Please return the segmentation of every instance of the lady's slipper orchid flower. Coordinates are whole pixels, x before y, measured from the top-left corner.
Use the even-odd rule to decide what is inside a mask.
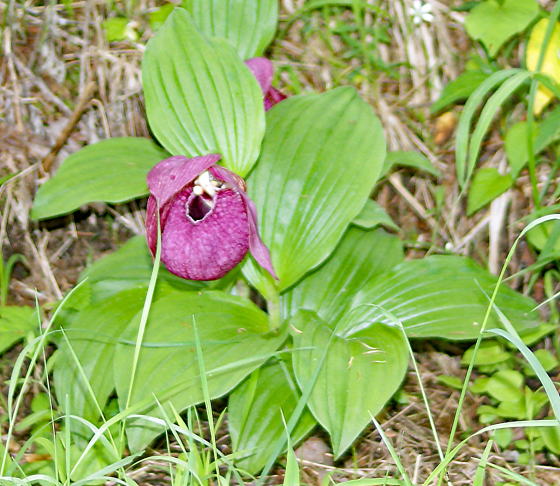
[[[274,71],[273,64],[268,59],[261,57],[257,57],[245,61],[246,64],[252,72],[261,87],[264,97],[264,104],[265,110],[268,110],[278,103],[287,98],[287,96],[272,86],[272,82]]]
[[[239,176],[216,164],[220,159],[221,155],[209,155],[190,159],[183,156],[174,156],[160,162],[149,172],[147,179],[150,195],[147,206],[146,227],[148,246],[154,255],[157,243],[157,215],[159,211],[161,232],[161,259],[171,273],[190,280],[212,280],[221,278],[241,261],[249,250],[258,263],[276,278],[268,250],[258,235],[256,210],[253,203],[246,194],[244,181]]]

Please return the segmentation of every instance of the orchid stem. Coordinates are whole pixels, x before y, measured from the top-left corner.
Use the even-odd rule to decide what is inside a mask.
[[[282,321],[281,316],[280,301],[278,291],[270,294],[267,300],[267,306],[269,317],[269,326],[271,331],[276,331],[280,326]]]

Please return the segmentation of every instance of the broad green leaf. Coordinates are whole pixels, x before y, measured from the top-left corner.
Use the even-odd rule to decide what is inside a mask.
[[[428,158],[419,152],[413,151],[397,151],[393,152],[389,152],[386,157],[382,175],[386,174],[395,166],[403,166],[410,167],[427,172],[436,177],[441,176],[441,173],[436,169]]]
[[[257,81],[230,45],[225,41],[218,39],[208,40],[197,28],[186,10],[177,7],[171,14],[163,26],[149,42],[143,58],[142,73],[147,114],[150,127],[159,141],[172,155],[198,156],[216,153],[223,155],[222,164],[242,176],[247,174],[257,158],[264,131],[264,115],[263,96]]]
[[[516,178],[518,174],[528,161],[527,142],[527,122],[520,122],[510,127],[505,138],[505,148],[509,163],[512,169],[512,177]],[[551,111],[540,123],[535,123],[535,128],[533,148],[535,155],[540,153],[552,144],[560,140],[560,105]]]
[[[504,449],[512,442],[513,438],[513,429],[498,429],[493,432],[492,437],[494,441],[498,444],[500,448]]]
[[[162,413],[155,400],[160,402],[170,417],[174,416],[170,404],[179,412],[204,400],[195,348],[193,324],[195,319],[203,353],[209,396],[214,399],[232,390],[241,380],[268,359],[285,338],[282,334],[268,334],[268,316],[248,300],[218,292],[173,292],[154,302],[151,307],[129,404],[138,413],[162,418]],[[139,315],[131,321],[124,338],[131,344],[119,344],[114,361],[114,370],[119,403],[122,408],[126,404],[139,319]],[[130,419],[127,423],[127,433],[130,449],[136,451],[142,449],[164,429],[140,419]]]
[[[540,70],[539,71],[549,76],[556,82],[560,82],[560,60],[558,57],[558,51],[560,48],[560,23],[555,24]],[[545,18],[540,20],[533,28],[530,35],[526,50],[526,60],[527,70],[536,71],[537,67],[549,20]],[[538,88],[535,99],[534,110],[535,114],[539,115],[546,106],[552,100],[554,96],[551,90],[541,84]]]
[[[520,397],[515,400],[509,401],[501,401],[495,409],[495,413],[500,417],[517,419],[519,420],[528,419],[532,419],[536,417],[542,409],[548,402],[548,398],[545,392],[533,391],[527,387],[525,387],[524,393],[520,393]]]
[[[484,0],[472,9],[466,19],[465,26],[468,33],[472,38],[483,42],[492,57],[495,57],[497,53],[504,43],[513,36],[528,27],[531,22],[539,13],[539,6],[537,0]]]
[[[281,296],[283,313],[285,318],[293,315],[300,309],[312,310],[328,322],[334,324],[351,308],[353,296],[373,278],[392,268],[403,260],[403,251],[402,244],[398,238],[380,229],[373,231],[367,231],[351,227],[347,232],[339,245],[330,257],[323,265]]]
[[[85,204],[98,201],[118,203],[144,196],[148,193],[146,176],[150,169],[160,161],[166,158],[170,155],[149,139],[128,137],[105,140],[83,148],[66,159],[53,177],[40,187],[36,195],[31,214],[32,219],[43,219],[72,212]]]
[[[37,334],[39,330],[39,322],[37,316],[37,309],[27,306],[0,306],[0,353],[2,353],[29,334]]]
[[[274,37],[278,19],[278,0],[229,0],[225,2],[221,0],[184,0],[183,5],[190,11],[197,26],[207,37],[217,37],[227,39],[235,48],[241,58],[246,59],[263,55],[266,48]]]
[[[105,299],[123,290],[135,288],[147,288],[151,275],[153,264],[152,258],[144,236],[137,236],[132,238],[116,251],[96,261],[82,273],[80,280],[87,279],[87,283],[92,287],[91,303]],[[163,286],[186,290],[195,290],[205,288],[204,283],[182,279],[171,274],[162,266],[159,271],[157,286],[161,288]]]
[[[498,401],[514,401],[518,400],[524,396],[523,390],[524,378],[520,372],[512,369],[504,369],[506,370],[501,370],[492,375],[487,384],[487,393]]]
[[[71,350],[64,339],[60,340],[60,345],[54,368],[54,377],[55,389],[59,404],[68,413],[75,414],[93,422],[99,418],[99,408],[103,409],[115,386],[113,374],[113,362],[119,342],[130,321],[142,307],[146,294],[146,289],[132,289],[117,294],[91,305],[78,314],[64,330],[70,344]],[[96,398],[91,397],[90,387]]]
[[[471,95],[480,84],[490,76],[490,74],[481,70],[470,70],[463,73],[454,80],[445,86],[438,100],[431,106],[430,111],[434,114],[450,105],[467,98]]]
[[[514,74],[503,82],[503,83],[488,100],[482,110],[477,124],[468,143],[468,158],[457,162],[458,176],[465,169],[464,173],[466,177],[463,186],[467,184],[477,163],[482,143],[495,116],[498,111],[507,100],[523,84],[530,78],[530,73],[526,71],[521,71]],[[465,107],[459,124],[460,126],[464,116],[467,111]],[[492,77],[482,83],[480,87],[484,86]]]
[[[509,189],[513,183],[512,177],[508,174],[504,175],[500,174],[496,168],[482,168],[475,172],[471,185],[469,189],[467,208],[467,215],[471,215],[489,203]]]
[[[368,199],[361,211],[352,222],[352,224],[363,229],[373,229],[379,226],[381,226],[398,231],[399,228],[392,219],[378,203],[370,199]]]
[[[508,163],[511,169],[511,177],[515,180],[520,172],[528,161],[528,122],[522,121],[511,126],[508,130],[505,137],[505,147]],[[538,131],[538,126],[535,125],[533,135],[533,147],[536,149],[534,142]]]
[[[469,390],[473,393],[478,394],[487,393],[487,386],[490,378],[485,376],[481,376],[474,381],[469,387]],[[482,341],[481,344],[481,349],[484,344],[489,341]],[[462,359],[462,363],[465,363]],[[467,364],[471,361],[469,360]]]
[[[390,312],[402,322],[409,337],[416,338],[437,337],[456,340],[477,338],[493,291],[497,282],[495,277],[468,258],[447,255],[435,255],[423,259],[406,261],[391,270],[371,279],[355,296],[351,305],[362,313],[364,326],[377,322],[386,323],[390,322],[378,306]],[[531,298],[526,297],[502,284],[497,296],[495,304],[519,331],[537,325],[538,315],[532,311],[536,304]],[[487,324],[488,328],[500,327],[500,320],[496,314],[492,313]]]
[[[334,454],[337,459],[347,449],[370,421],[372,416],[377,414],[400,386],[407,368],[408,356],[407,344],[401,330],[375,322],[370,326],[357,332],[353,332],[347,329],[339,329],[330,345],[325,362],[313,389],[308,406],[321,425],[329,432]],[[294,344],[293,360],[296,377],[301,389],[305,388],[313,373],[317,363],[329,342],[333,329],[311,311],[300,311],[292,321]],[[348,316],[348,322],[352,323],[352,316]]]
[[[455,154],[456,160],[457,178],[462,188],[466,186],[469,180],[478,156],[478,151],[471,157],[469,152],[474,149],[478,150],[487,127],[492,119],[493,115],[492,111],[496,110],[497,106],[492,106],[486,116],[490,119],[485,122],[486,127],[481,128],[483,132],[477,147],[472,145],[471,138],[471,126],[473,119],[478,111],[481,104],[487,95],[498,86],[506,82],[526,74],[525,72],[519,69],[509,69],[497,71],[490,76],[480,84],[468,99],[462,112],[459,121],[456,133],[456,149]]]
[[[281,291],[294,284],[306,273],[322,262],[333,251],[349,224],[363,208],[380,173],[385,156],[385,143],[381,126],[371,107],[361,99],[353,88],[343,87],[325,93],[292,97],[275,106],[267,115],[267,129],[259,162],[249,178],[249,192],[257,208],[262,239],[270,250],[275,270],[279,277],[278,287]]]
[[[560,140],[560,106],[557,106],[547,114],[546,118],[538,125],[539,127],[535,142],[535,153],[539,153],[551,144]]]
[[[235,454],[243,457],[235,462],[240,468],[254,475],[265,466],[267,461],[274,452],[275,446],[279,439],[286,434],[285,422],[288,421],[296,406],[301,394],[291,374],[291,364],[280,361],[272,361],[255,371],[239,386],[230,394],[228,408],[228,424]],[[305,411],[301,417],[294,431],[291,441],[294,446],[317,424],[309,411]]]

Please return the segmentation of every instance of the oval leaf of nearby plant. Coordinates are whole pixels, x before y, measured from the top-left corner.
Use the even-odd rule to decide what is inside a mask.
[[[26,306],[0,306],[0,353],[5,351],[29,334],[32,335],[37,334],[39,330],[39,321],[36,308]]]
[[[537,429],[544,442],[545,446],[552,452],[557,455],[560,454],[560,427],[539,427]],[[549,417],[545,418],[550,420],[555,418],[554,417]]]
[[[365,231],[358,228],[350,228],[345,235],[339,245],[325,264],[283,295],[281,299],[284,316],[286,318],[294,314],[300,309],[312,310],[328,322],[336,325],[341,316],[351,308],[353,296],[374,277],[389,270],[403,260],[403,251],[402,244],[398,238],[387,233],[381,229],[373,231]]]
[[[481,70],[471,70],[463,73],[454,80],[445,86],[439,98],[430,108],[431,113],[435,113],[445,108],[450,105],[467,98],[471,95],[478,86],[490,76],[490,74]]]
[[[280,361],[273,361],[257,370],[232,392],[229,398],[228,413],[228,423],[233,445],[234,453],[239,454],[241,458],[236,461],[237,466],[254,475],[263,468],[276,448],[277,441],[286,434],[285,422],[287,422],[294,411],[301,395],[291,374],[291,364]],[[291,441],[294,445],[309,433],[316,423],[309,411],[305,411],[301,417],[293,433]]]
[[[486,0],[477,4],[471,11],[467,17],[465,24],[467,31],[472,38],[482,41],[487,48],[491,56],[494,57],[505,42],[514,35],[524,30],[539,13],[539,6],[537,0]]]
[[[493,398],[499,401],[515,401],[521,399],[523,395],[524,376],[519,372],[512,369],[505,369],[494,373],[487,383],[487,391]]]
[[[100,201],[112,203],[120,203],[148,194],[146,175],[155,164],[170,155],[149,139],[128,137],[105,140],[83,148],[66,159],[53,177],[40,187],[36,195],[31,213],[32,219],[43,219],[72,212],[87,203]]]
[[[512,186],[513,182],[512,177],[508,174],[504,175],[500,174],[496,168],[482,168],[477,171],[474,176],[469,191],[467,207],[467,215],[471,215],[483,207],[508,190]]]
[[[268,316],[248,300],[218,292],[174,292],[153,303],[150,312],[129,404],[136,412],[162,418],[162,413],[155,400],[159,400],[169,416],[173,416],[169,403],[179,412],[195,404],[202,402],[204,397],[197,358],[193,318],[196,322],[204,360],[209,396],[213,398],[223,395],[233,388],[245,377],[270,357],[286,337],[276,334],[268,334]],[[122,408],[127,401],[131,364],[133,360],[134,346],[140,315],[130,323],[125,335],[131,344],[119,346],[114,363],[117,391]],[[154,437],[163,432],[161,428],[140,419],[132,419],[127,422],[127,434],[130,448],[135,451],[144,448]]]
[[[183,9],[177,7],[152,40],[148,44],[143,60],[142,73],[147,114],[150,126],[157,138],[172,155],[199,156],[214,153],[223,154],[222,164],[244,177],[257,159],[264,131],[264,112],[262,92],[256,80],[227,41],[216,39],[208,41],[195,26],[189,13]]]
[[[352,307],[361,313],[363,326],[369,326],[372,322],[390,323],[388,319],[378,306],[391,313],[402,322],[409,337],[416,338],[437,337],[447,339],[477,339],[489,303],[489,299],[496,285],[497,279],[470,259],[456,256],[447,256],[439,255],[417,260],[405,261],[390,271],[375,277],[360,290],[353,300]],[[538,315],[531,310],[537,305],[533,300],[502,285],[497,297],[495,304],[507,317],[519,331],[537,325]],[[494,312],[487,323],[488,328],[500,326],[500,320]]]
[[[88,307],[78,314],[64,330],[70,344],[71,350],[64,339],[60,340],[60,346],[54,368],[54,384],[58,402],[65,411],[82,417],[93,422],[97,421],[115,385],[112,368],[118,342],[131,320],[142,307],[146,294],[146,289],[134,289],[122,292]],[[91,397],[90,387],[96,398]]]
[[[469,141],[468,148],[468,158],[466,162],[466,177],[465,184],[468,182],[476,165],[480,151],[481,146],[492,121],[498,110],[507,99],[524,83],[530,78],[530,73],[526,71],[522,71],[515,74],[505,81],[488,100],[481,112],[478,122]],[[489,78],[488,81],[493,78]]]
[[[560,60],[558,57],[558,51],[560,48],[560,23],[556,23],[546,50],[540,71],[549,76],[556,82],[560,82]],[[536,71],[545,36],[549,23],[549,19],[542,19],[533,27],[526,50],[526,60],[527,70]],[[533,112],[538,115],[554,97],[553,92],[541,84],[538,88],[535,99]]]
[[[469,147],[471,124],[473,119],[485,97],[494,89],[503,82],[523,72],[522,70],[516,69],[509,69],[507,70],[501,70],[493,74],[481,83],[468,99],[458,123],[456,138],[456,149],[455,151],[457,178],[462,188],[464,188],[471,176],[472,170],[467,159],[469,155]]]
[[[511,177],[515,180],[529,159],[527,142],[528,136],[528,122],[522,121],[511,126],[508,130],[505,137],[505,149],[509,165],[511,169]],[[533,145],[536,155],[539,151],[534,142],[539,129],[535,122],[533,133]]]
[[[186,0],[182,3],[191,13],[198,28],[208,37],[218,37],[227,39],[236,49],[240,57],[244,59],[261,56],[273,38],[275,33],[278,19],[278,0],[229,0],[225,2],[221,0]]]
[[[308,405],[315,417],[330,434],[334,454],[337,459],[351,444],[369,422],[372,416],[378,413],[399,387],[407,369],[408,353],[406,342],[401,330],[381,324],[375,324],[356,333],[337,334],[332,340],[323,365],[311,394]],[[312,312],[300,311],[292,321],[294,343],[293,361],[295,374],[300,387],[304,389],[314,373],[314,365],[318,362],[330,340],[333,329]],[[351,315],[347,322],[352,322]]]
[[[362,100],[353,88],[344,87],[319,95],[299,96],[287,99],[272,109],[267,118],[267,129],[259,162],[249,180],[249,194],[255,202],[259,216],[262,239],[270,250],[275,270],[279,278],[279,289],[284,289],[295,283],[307,272],[323,261],[334,249],[349,224],[364,206],[381,170],[385,156],[385,143],[381,126],[371,107]]]
[[[427,172],[436,177],[440,177],[441,173],[437,170],[429,159],[424,155],[419,152],[413,151],[395,151],[387,154],[384,165],[382,175],[386,175],[394,166],[402,166],[414,168],[423,171]]]
[[[352,222],[352,224],[363,229],[373,229],[379,226],[381,226],[398,231],[399,227],[394,222],[381,205],[369,198],[364,207],[358,215]]]

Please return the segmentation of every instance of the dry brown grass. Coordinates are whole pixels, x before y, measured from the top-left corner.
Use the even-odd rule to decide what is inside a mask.
[[[85,145],[114,136],[148,136],[141,94],[140,63],[143,47],[150,33],[146,25],[146,14],[162,2],[138,0],[136,18],[145,34],[138,43],[107,43],[100,24],[109,14],[104,0],[75,1],[71,18],[61,5],[41,6],[36,0],[0,1],[0,10],[10,9],[10,20],[2,35],[3,56],[0,60],[0,175],[20,171],[16,177],[0,189],[1,212],[0,239],[5,257],[17,252],[26,255],[27,265],[18,264],[9,295],[13,303],[32,303],[37,290],[41,304],[56,301],[72,286],[87,263],[114,248],[133,234],[142,232],[142,209],[135,203],[112,208],[94,204],[80,213],[39,224],[28,219],[35,189],[50,176],[40,166],[65,133],[51,173],[66,156]],[[445,203],[438,213],[433,195],[434,181],[414,172],[400,169],[380,185],[375,196],[402,228],[402,237],[409,241],[409,257],[449,249],[476,257],[496,273],[520,228],[518,219],[530,211],[529,187],[526,178],[473,218],[467,218],[462,203],[457,204],[458,189],[455,177],[452,133],[458,109],[442,118],[429,117],[429,107],[446,83],[459,75],[471,46],[462,26],[463,14],[449,10],[451,0],[430,0],[437,20],[412,29],[406,15],[412,0],[369,1],[387,11],[391,44],[378,44],[378,58],[388,65],[395,65],[393,76],[378,70],[359,55],[348,58],[348,46],[337,35],[329,35],[331,25],[318,13],[294,20],[293,13],[303,6],[303,0],[282,0],[282,18],[278,39],[269,52],[282,72],[280,83],[290,92],[295,82],[284,68],[289,67],[304,91],[323,91],[342,83],[353,84],[374,107],[384,125],[391,150],[420,150],[444,173]],[[413,479],[423,480],[439,461],[423,404],[420,400],[415,376],[409,375],[406,387],[412,402],[387,411],[383,426]],[[462,374],[458,358],[425,346],[417,356],[441,438],[444,443],[457,405],[458,394],[437,383],[437,374]],[[382,477],[396,469],[377,432],[370,430],[343,463],[337,464],[337,478]],[[482,438],[466,447],[450,470],[449,478],[454,485],[470,484],[486,439]],[[484,165],[502,168],[506,161],[498,131],[487,139],[481,159]],[[319,462],[303,459],[304,474],[312,485],[322,473],[332,469],[324,452]],[[480,398],[470,396],[463,411],[460,432],[479,427],[473,418]],[[509,453],[494,449],[491,461],[520,472],[526,472]],[[550,467],[536,467],[536,472],[543,484],[560,484],[560,472]],[[512,272],[533,262],[533,256],[523,244],[512,264]],[[136,480],[157,485],[159,476],[148,468],[139,471]],[[90,82],[96,87],[90,100],[81,96]],[[527,288],[526,276],[512,282],[517,289]],[[85,108],[74,128],[72,117],[80,111]],[[373,25],[373,14],[366,13],[366,25]],[[542,298],[542,291],[537,284],[534,297]],[[336,14],[351,21],[351,12]],[[491,473],[487,485],[498,479]],[[350,76],[357,69],[362,76]]]

